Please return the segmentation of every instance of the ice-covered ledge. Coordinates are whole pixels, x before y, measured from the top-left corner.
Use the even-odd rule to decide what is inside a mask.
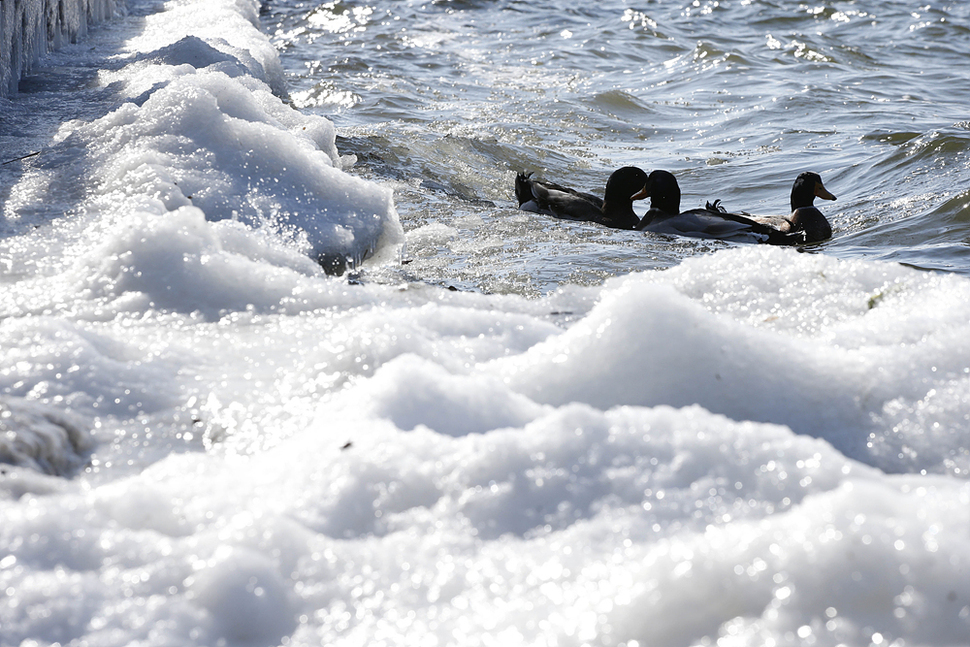
[[[0,96],[6,96],[17,90],[18,82],[39,60],[44,54],[66,43],[75,42],[84,35],[89,25],[103,20],[126,7],[126,0],[0,0]]]
[[[15,117],[31,113],[33,101],[55,131],[50,138],[6,149],[7,159],[24,163],[8,166],[3,193],[26,197],[1,203],[0,219],[29,231],[37,212],[56,220],[67,214],[78,223],[90,219],[92,231],[110,231],[83,247],[93,267],[103,267],[104,258],[125,259],[109,281],[123,294],[163,288],[153,303],[160,307],[186,307],[165,294],[200,294],[195,271],[177,275],[193,263],[206,272],[216,267],[215,257],[233,263],[272,263],[303,274],[323,270],[334,275],[367,261],[372,265],[398,261],[405,236],[394,207],[392,190],[346,172],[353,164],[353,156],[338,153],[334,124],[322,116],[299,112],[285,101],[286,83],[278,52],[259,28],[260,0],[114,0],[91,16],[108,18],[114,9],[130,15],[86,37],[81,47],[62,40],[62,52],[49,56],[55,77],[80,83],[46,84],[42,61],[31,74],[38,81],[2,100],[5,131],[16,131]],[[212,313],[236,306],[209,298],[190,304]],[[142,286],[118,283],[116,279],[134,275],[166,279]],[[181,251],[160,266],[158,252],[174,243]],[[79,95],[85,95],[83,115],[76,110]],[[0,0],[0,6],[19,5],[25,0]],[[198,244],[185,249],[183,233]],[[251,304],[251,290],[237,296]],[[135,238],[112,233],[139,231]],[[50,187],[71,187],[63,195]]]

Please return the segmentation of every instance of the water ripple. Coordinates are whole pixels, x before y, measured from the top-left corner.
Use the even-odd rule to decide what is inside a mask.
[[[361,161],[357,172],[398,184],[397,203],[406,230],[434,220],[447,227],[472,221],[486,224],[463,232],[472,237],[510,236],[503,248],[518,250],[507,257],[484,252],[490,245],[422,252],[441,273],[458,266],[483,273],[466,281],[483,289],[498,289],[487,272],[528,275],[531,288],[510,280],[507,290],[542,291],[576,279],[575,264],[563,269],[558,258],[581,259],[593,269],[581,281],[647,267],[664,267],[711,248],[708,243],[620,236],[611,231],[531,217],[522,222],[511,201],[511,173],[522,168],[598,193],[612,169],[629,164],[673,170],[681,180],[684,208],[718,197],[733,207],[759,213],[784,213],[792,180],[802,169],[819,171],[840,201],[825,205],[836,235],[822,247],[827,254],[903,259],[907,264],[970,273],[966,252],[966,210],[963,189],[970,175],[966,105],[970,104],[970,69],[964,64],[970,47],[970,4],[954,2],[914,8],[911,2],[866,0],[794,5],[776,0],[728,0],[646,4],[633,10],[617,0],[579,6],[559,0],[445,1],[377,4],[363,0],[341,0],[311,7],[296,0],[268,0],[262,17],[283,55],[295,102],[332,118]],[[525,251],[538,246],[547,251],[539,258]],[[617,255],[618,246],[637,251]]]

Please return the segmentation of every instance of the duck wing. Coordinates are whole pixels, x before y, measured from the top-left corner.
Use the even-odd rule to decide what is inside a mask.
[[[776,245],[796,245],[823,240],[831,236],[831,229],[826,219],[813,207],[798,209],[788,216],[780,215],[763,216],[742,212],[735,213],[727,212],[718,199],[712,203],[708,202],[706,206],[708,210],[715,210],[726,218],[730,218],[743,222],[751,222],[764,228],[759,230],[769,237],[763,242]]]
[[[650,232],[699,238],[735,240],[739,238],[748,242],[760,242],[763,237],[752,231],[751,223],[739,222],[731,218],[725,218],[723,214],[702,209],[697,209],[675,214],[664,214],[654,217],[643,229]]]
[[[764,222],[760,222],[751,216],[726,212],[715,202],[712,206],[709,202],[707,208],[690,210],[676,214],[664,214],[654,217],[643,229],[647,231],[699,238],[727,240],[735,242],[762,243],[781,245],[792,245],[804,242],[803,236],[779,230]]]
[[[520,209],[551,215],[559,218],[577,220],[598,220],[603,218],[603,200],[595,195],[578,191],[555,183],[531,179],[531,174],[518,173],[515,189]]]

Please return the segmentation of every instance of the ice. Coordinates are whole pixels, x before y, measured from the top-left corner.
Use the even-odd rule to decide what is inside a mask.
[[[75,42],[86,33],[89,23],[102,21],[125,8],[125,0],[38,0],[5,1],[0,7],[0,97],[16,91],[17,85],[23,74],[31,70],[44,54],[69,42]]]

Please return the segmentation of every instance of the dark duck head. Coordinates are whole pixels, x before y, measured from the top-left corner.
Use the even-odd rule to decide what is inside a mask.
[[[793,228],[804,232],[806,242],[815,242],[827,239],[832,236],[831,226],[825,217],[813,204],[816,197],[833,201],[837,198],[825,188],[819,175],[812,172],[804,172],[797,177],[793,186],[790,199],[792,212],[790,218]]]
[[[799,175],[794,182],[790,198],[791,202],[791,209],[793,212],[802,207],[810,207],[814,205],[814,199],[817,197],[828,200],[836,201],[836,196],[832,194],[825,188],[819,175],[812,172],[804,172]]]
[[[681,192],[676,179],[672,173],[664,170],[653,170],[648,177],[643,195],[639,195],[640,198],[649,196],[651,198],[650,211],[656,210],[668,214],[680,214],[680,208]]]
[[[647,196],[645,192],[648,179],[647,174],[638,167],[623,167],[613,172],[609,178],[605,189],[603,207],[604,218],[610,222],[611,226],[627,229],[633,229],[639,222],[639,218],[633,210],[633,201]]]

